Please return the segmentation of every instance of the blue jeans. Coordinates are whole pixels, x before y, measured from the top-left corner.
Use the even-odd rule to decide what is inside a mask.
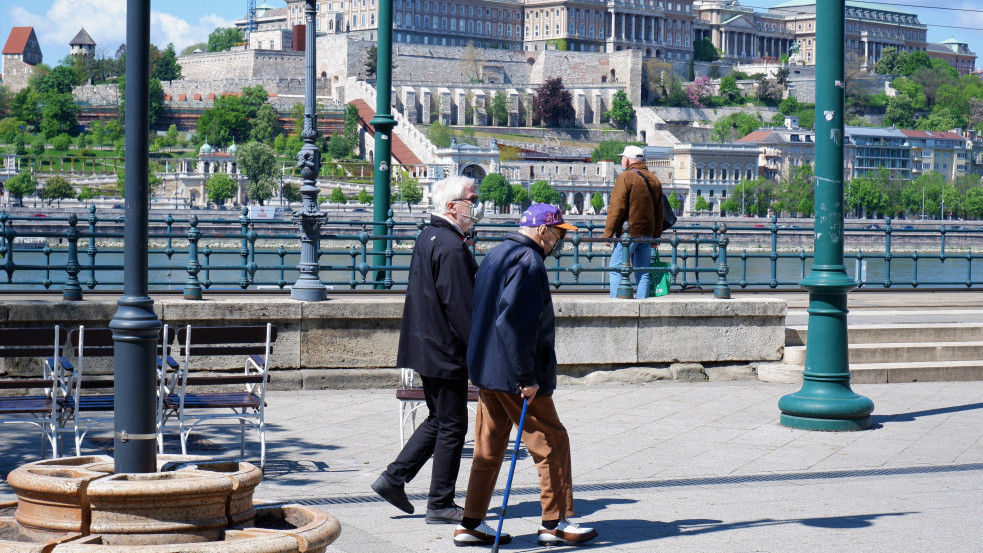
[[[619,242],[615,242],[610,261],[610,297],[615,299],[621,280],[621,274],[620,270],[623,257],[623,245]],[[629,248],[633,267],[640,267],[649,268],[651,260],[651,243],[632,243]],[[650,289],[651,273],[647,271],[634,271],[637,287],[635,299],[644,299],[648,297]]]

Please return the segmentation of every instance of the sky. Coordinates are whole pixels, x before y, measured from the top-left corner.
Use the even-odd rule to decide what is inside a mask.
[[[0,40],[5,41],[12,26],[33,26],[40,40],[45,64],[54,65],[69,52],[68,43],[83,26],[97,44],[97,52],[112,56],[120,44],[125,41],[125,0],[1,0],[0,5]],[[216,27],[228,26],[245,14],[246,0],[156,0],[152,4],[151,40],[161,48],[171,41],[179,52],[188,45],[206,41],[209,33]],[[977,67],[983,66],[983,5],[977,0],[955,0],[948,2],[917,0],[903,0],[898,7],[918,14],[920,21],[929,26],[928,41],[939,42],[954,37],[969,44],[970,49],[978,55]],[[742,5],[763,8],[777,4],[781,0],[739,0]],[[284,0],[265,0],[270,6],[279,7],[286,5]],[[942,5],[950,9],[942,10],[929,7]]]

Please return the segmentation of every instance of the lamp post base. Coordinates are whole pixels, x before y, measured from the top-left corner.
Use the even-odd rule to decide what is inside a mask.
[[[817,431],[827,431],[838,432],[868,430],[871,426],[871,417],[867,416],[856,419],[827,419],[793,416],[795,415],[782,414],[780,420],[781,424],[786,427]]]

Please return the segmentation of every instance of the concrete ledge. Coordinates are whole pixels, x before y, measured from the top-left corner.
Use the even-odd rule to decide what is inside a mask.
[[[674,363],[738,366],[780,360],[784,346],[786,301],[780,299],[756,298],[723,300],[687,295],[674,295],[644,300],[611,300],[603,295],[553,296],[557,320],[557,353],[561,373],[582,376],[596,371],[636,366],[667,367]],[[343,295],[321,302],[296,302],[283,295],[258,296],[254,295],[226,296],[196,302],[169,295],[155,298],[154,309],[163,322],[174,326],[193,325],[210,326],[275,323],[280,331],[271,361],[274,370],[271,389],[394,387],[399,377],[394,369],[404,297],[397,293],[382,295]],[[116,297],[89,297],[81,302],[65,302],[53,294],[51,299],[11,299],[0,303],[0,325],[21,327],[50,325],[106,327],[117,311]],[[201,370],[241,370],[241,359],[208,358],[195,365]],[[0,361],[0,376],[33,374],[38,368]],[[676,374],[662,367],[666,379],[717,379],[701,367],[698,374]],[[111,374],[111,358],[86,366],[93,374]]]

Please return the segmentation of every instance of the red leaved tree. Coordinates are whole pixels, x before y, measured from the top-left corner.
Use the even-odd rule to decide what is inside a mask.
[[[572,102],[572,94],[564,88],[561,77],[549,78],[537,89],[534,100],[534,114],[547,126],[553,127],[567,125],[575,118],[575,112]]]

